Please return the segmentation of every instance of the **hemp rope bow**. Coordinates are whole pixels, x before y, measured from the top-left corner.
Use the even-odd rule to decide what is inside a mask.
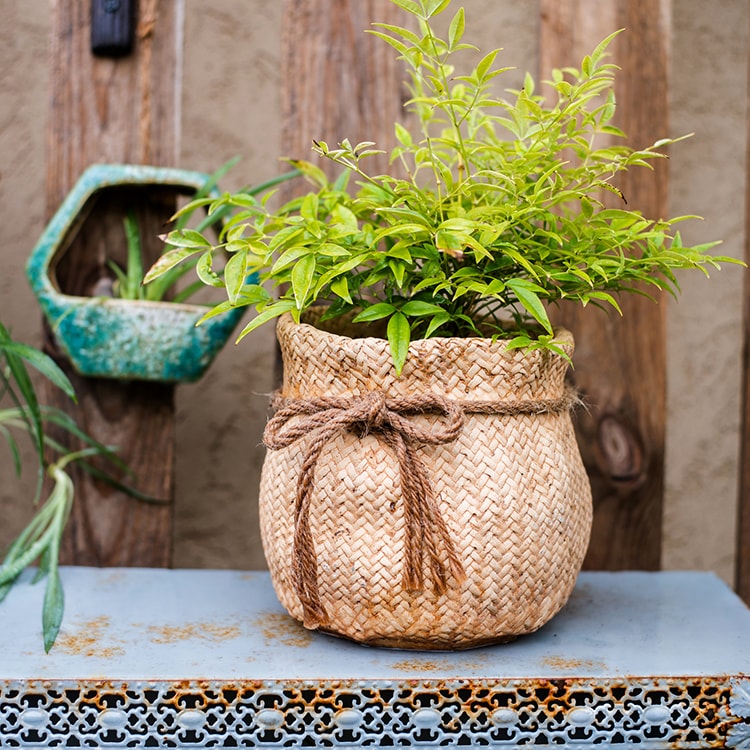
[[[397,457],[404,503],[405,533],[405,558],[403,584],[406,590],[421,591],[424,583],[423,564],[426,555],[435,592],[440,594],[446,591],[449,572],[459,584],[467,578],[448,530],[435,500],[426,468],[416,449],[416,444],[439,445],[454,441],[462,431],[465,413],[477,413],[511,415],[566,411],[578,400],[570,390],[561,398],[508,403],[500,401],[459,402],[431,393],[402,397],[387,397],[379,390],[359,397],[320,397],[308,399],[286,399],[276,394],[273,402],[276,412],[264,428],[264,444],[274,451],[289,446],[304,436],[314,433],[303,459],[296,490],[295,507],[295,525],[292,559],[292,580],[303,609],[305,627],[313,629],[328,625],[329,619],[319,595],[316,555],[310,527],[309,512],[317,462],[327,442],[344,429],[363,436],[373,432],[389,446]],[[444,418],[440,423],[423,428],[406,417],[426,413],[438,413]]]

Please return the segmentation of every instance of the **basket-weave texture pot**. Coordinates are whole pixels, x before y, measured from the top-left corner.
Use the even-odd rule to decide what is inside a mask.
[[[509,640],[539,628],[559,611],[571,593],[587,547],[591,523],[591,494],[570,418],[571,399],[564,382],[567,363],[551,352],[507,350],[503,342],[480,338],[439,338],[412,342],[402,376],[396,377],[387,341],[373,337],[354,338],[315,327],[320,310],[312,310],[298,325],[286,314],[276,328],[285,368],[277,415],[269,422],[265,440],[269,448],[260,483],[260,519],[264,549],[277,595],[290,614],[311,627],[373,645],[407,648],[456,649]],[[574,342],[566,330],[556,334],[570,353]]]

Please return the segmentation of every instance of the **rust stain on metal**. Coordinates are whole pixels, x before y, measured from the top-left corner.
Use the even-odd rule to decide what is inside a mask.
[[[552,669],[570,671],[584,669],[597,669],[606,670],[606,665],[600,661],[596,661],[576,659],[567,659],[563,657],[548,657],[543,660],[544,665]]]
[[[152,643],[172,643],[198,639],[216,642],[238,638],[242,632],[237,625],[221,625],[210,622],[200,622],[198,623],[191,623],[179,626],[149,626],[148,630],[152,635]]]
[[[101,585],[108,586],[115,586],[123,581],[126,577],[125,572],[121,570],[108,570],[104,576],[103,574],[101,581]]]
[[[393,668],[400,671],[409,672],[414,672],[421,671],[432,672],[441,670],[444,666],[436,662],[427,660],[417,659],[407,659],[393,664]]]
[[[266,613],[254,620],[254,625],[261,631],[266,642],[276,641],[285,646],[296,647],[307,647],[312,643],[313,635],[289,615],[282,613]]]
[[[486,666],[487,659],[480,656],[471,660],[467,659],[457,663],[454,658],[449,658],[442,660],[433,658],[429,659],[415,657],[396,662],[391,666],[396,670],[406,672],[434,672],[449,669],[452,671],[462,670],[471,671],[478,671],[484,669]]]
[[[118,646],[110,646],[106,647],[102,645],[106,630],[110,627],[110,618],[102,616],[93,620],[81,623],[76,626],[76,632],[64,632],[59,635],[55,644],[55,649],[67,654],[95,658],[111,658],[124,654],[124,649]]]

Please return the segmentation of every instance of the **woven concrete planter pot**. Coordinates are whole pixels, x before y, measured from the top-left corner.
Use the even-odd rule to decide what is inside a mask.
[[[296,325],[287,314],[279,320],[278,335],[284,359],[284,382],[276,412],[266,431],[268,453],[261,481],[260,512],[264,548],[277,594],[289,612],[308,626],[373,645],[407,648],[457,649],[510,640],[539,628],[559,611],[571,593],[587,547],[591,523],[591,495],[569,414],[571,399],[563,382],[567,363],[557,355],[538,351],[524,354],[487,339],[434,339],[412,342],[403,376],[396,378],[386,340],[375,338],[351,338],[306,324]],[[563,330],[558,335],[572,352],[572,336]],[[314,323],[319,312],[311,311],[307,322]]]

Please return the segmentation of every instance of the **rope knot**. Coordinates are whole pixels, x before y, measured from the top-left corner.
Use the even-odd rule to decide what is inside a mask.
[[[369,432],[382,430],[385,425],[388,424],[388,412],[385,394],[381,391],[373,391],[363,398],[362,405],[364,413],[359,432],[361,436],[367,435]]]
[[[276,414],[269,420],[264,433],[264,442],[269,449],[286,448],[305,435],[311,438],[304,454],[296,491],[292,573],[295,589],[303,607],[305,627],[312,628],[328,625],[329,619],[319,595],[316,558],[309,517],[316,465],[324,447],[336,434],[349,430],[359,437],[373,433],[392,450],[398,461],[406,529],[403,583],[406,590],[419,591],[423,590],[425,566],[429,570],[436,592],[445,593],[450,575],[460,582],[465,581],[465,574],[451,537],[436,503],[426,468],[418,452],[418,444],[444,444],[456,439],[463,426],[463,410],[458,404],[435,394],[390,398],[380,391],[373,391],[360,397],[343,398],[321,397],[308,400],[275,398]],[[443,417],[434,424],[423,426],[409,418],[422,413],[437,413]]]

